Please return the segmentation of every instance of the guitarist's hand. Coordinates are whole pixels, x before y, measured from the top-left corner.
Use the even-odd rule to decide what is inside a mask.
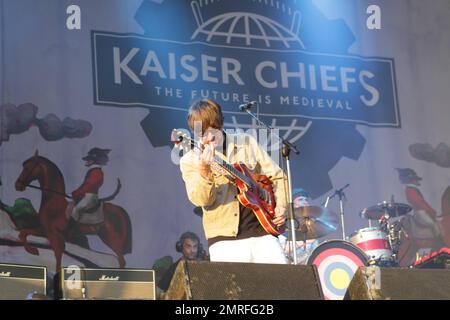
[[[286,219],[286,208],[284,207],[276,207],[274,211],[275,215],[274,219],[271,221],[277,226],[281,226],[285,223]]]
[[[211,179],[212,177],[211,164],[214,158],[214,152],[215,146],[214,142],[210,142],[212,143],[206,144],[205,143],[204,148],[200,156],[200,174],[204,177],[208,179]]]
[[[207,165],[207,166],[211,165],[212,162],[214,158],[214,152],[215,146],[214,142],[210,142],[212,143],[206,144],[205,143],[204,148],[201,154],[200,155],[201,165]]]

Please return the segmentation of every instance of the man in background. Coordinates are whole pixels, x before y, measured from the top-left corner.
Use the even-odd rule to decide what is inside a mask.
[[[160,290],[164,292],[168,290],[171,281],[177,267],[180,261],[185,260],[206,260],[207,258],[205,251],[204,251],[199,238],[195,233],[188,231],[182,234],[176,244],[176,251],[181,253],[182,255],[177,261],[172,264],[162,276],[157,285]]]

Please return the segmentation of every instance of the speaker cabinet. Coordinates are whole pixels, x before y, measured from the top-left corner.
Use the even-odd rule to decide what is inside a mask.
[[[205,299],[212,300],[274,300],[278,299],[295,300],[301,299],[310,300],[322,300],[323,298],[316,267],[312,266],[268,264],[239,263],[196,261],[181,261],[178,265],[173,277],[169,288],[164,298],[168,300],[201,300]]]
[[[55,299],[125,299],[154,300],[156,296],[155,287],[155,277],[154,270],[140,269],[106,269],[78,268],[67,267],[61,269],[61,272],[56,275],[54,280],[55,290]]]
[[[426,300],[430,299],[435,300],[446,300],[450,299],[450,270],[440,269],[428,269],[394,268],[360,267],[354,276],[347,290],[345,297],[346,300]]]
[[[30,294],[35,293],[46,295],[46,288],[47,284],[46,279],[46,267],[40,266],[19,265],[13,264],[0,264],[0,300],[25,300]]]

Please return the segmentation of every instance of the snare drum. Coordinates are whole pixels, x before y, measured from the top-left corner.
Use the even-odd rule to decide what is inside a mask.
[[[328,300],[342,300],[353,277],[359,266],[368,266],[368,258],[363,251],[356,246],[349,242],[341,240],[331,240],[322,243],[313,251],[308,260],[307,265],[316,265],[324,298]]]
[[[375,227],[365,228],[358,230],[352,234],[350,238],[350,242],[354,244],[364,251],[370,260],[389,261],[392,259],[392,251],[389,243],[387,234],[383,231]]]

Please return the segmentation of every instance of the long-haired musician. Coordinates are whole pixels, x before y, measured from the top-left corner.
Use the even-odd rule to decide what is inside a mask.
[[[286,219],[285,213],[287,204],[284,185],[285,176],[280,168],[260,146],[253,136],[246,134],[235,134],[227,133],[223,130],[224,120],[221,108],[214,100],[204,99],[191,104],[188,114],[188,123],[191,129],[200,136],[200,141],[203,145],[203,150],[193,149],[183,155],[179,164],[189,200],[196,206],[201,206],[203,211],[202,219],[206,238],[208,242],[211,261],[240,262],[271,263],[282,264],[287,262],[277,237],[267,232],[253,210],[241,204],[238,200],[239,194],[238,189],[232,179],[227,178],[227,172],[216,166],[215,157],[219,157],[230,164],[242,162],[254,172],[270,177],[276,202],[276,206],[270,222],[277,228],[284,226]]]

